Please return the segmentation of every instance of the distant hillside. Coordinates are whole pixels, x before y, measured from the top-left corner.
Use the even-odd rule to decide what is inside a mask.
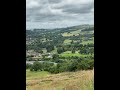
[[[90,27],[94,27],[94,25],[84,24],[86,25],[80,25],[67,27],[61,28],[49,29],[47,29],[43,28],[45,29],[40,29],[36,28],[31,30],[29,29],[30,30],[27,29],[26,31],[30,31],[34,30],[32,31],[43,30],[53,30],[66,29],[74,29],[72,28],[76,29],[75,28],[77,29]]]
[[[55,32],[62,33],[70,31],[73,31],[81,29],[83,30],[87,28],[94,28],[94,25],[89,25],[85,24],[87,25],[80,25],[74,26],[63,28],[47,29],[36,29],[30,30],[26,30],[26,37],[37,37],[39,35],[46,33]]]

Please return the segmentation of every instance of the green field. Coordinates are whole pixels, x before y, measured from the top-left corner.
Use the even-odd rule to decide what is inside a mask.
[[[42,49],[43,53],[47,53],[47,51],[44,47],[44,49]]]
[[[64,39],[64,44],[70,44],[72,40],[66,39],[65,41]]]
[[[62,52],[64,53],[60,54],[60,56],[67,57],[77,56],[80,57],[91,56],[89,55],[85,55],[81,54],[77,51],[74,53],[73,53],[70,51],[65,51],[67,52]]]
[[[62,34],[63,36],[68,37],[66,36],[71,36],[75,35],[75,36],[79,35],[80,31],[81,30],[78,30],[74,31],[69,32],[71,33],[66,32]]]
[[[91,40],[87,41],[82,41],[81,45],[82,43],[84,45],[89,43],[90,45],[91,43],[94,44],[94,40]]]
[[[30,70],[26,70],[26,79],[32,79],[36,78],[45,77],[50,74],[48,73],[50,72],[43,71],[39,72],[33,71],[31,72]]]

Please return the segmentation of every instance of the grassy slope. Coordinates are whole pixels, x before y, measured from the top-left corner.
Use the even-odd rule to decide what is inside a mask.
[[[29,79],[33,79],[37,78],[44,77],[48,75],[49,75],[49,73],[45,71],[38,72],[32,71],[34,72],[30,72],[30,70],[26,70],[26,79],[28,80]]]
[[[27,90],[94,90],[94,70],[90,70],[88,71],[84,71],[70,72],[66,72],[58,74],[45,74],[45,76],[43,77],[44,74],[41,74],[43,73],[45,72],[41,72],[42,73],[40,74],[40,72],[38,72],[37,73],[39,73],[39,79],[37,74],[35,79],[35,77],[34,77],[30,79],[30,77],[28,80],[28,76],[26,82]],[[31,74],[34,74],[35,72],[33,73]],[[28,72],[30,73],[32,72]]]

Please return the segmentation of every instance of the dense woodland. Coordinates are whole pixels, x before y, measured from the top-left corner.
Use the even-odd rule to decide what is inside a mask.
[[[92,25],[81,25],[77,26],[69,27],[65,28],[47,29],[42,29],[26,30],[26,60],[29,61],[33,61],[37,60],[32,64],[34,65],[28,64],[27,65],[27,70],[28,68],[32,71],[37,71],[41,70],[48,71],[52,73],[57,73],[67,71],[72,71],[81,70],[92,69],[94,66],[94,26]],[[43,63],[36,62],[39,61],[47,61]],[[58,63],[56,64],[52,64],[47,62],[52,62]],[[34,57],[37,57],[37,59],[34,59]],[[50,58],[47,56],[51,56]],[[34,55],[32,54],[35,53]]]

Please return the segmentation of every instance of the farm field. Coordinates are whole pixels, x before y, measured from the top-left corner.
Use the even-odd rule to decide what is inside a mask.
[[[63,33],[62,36],[67,37],[67,36],[71,36],[75,35],[75,36],[79,35],[80,31],[81,30],[75,30],[77,31],[72,31],[68,33],[67,31],[67,33]]]
[[[70,51],[65,51],[67,52],[62,52],[64,53],[60,54],[60,56],[69,57],[75,56],[82,57],[89,56],[91,55],[81,54],[77,51],[74,53],[73,53]]]
[[[64,44],[70,44],[72,40],[66,39],[65,41],[64,39]]]
[[[84,45],[89,43],[90,45],[91,43],[94,44],[94,41],[92,40],[88,40],[90,41],[82,41],[82,43],[80,43]]]

